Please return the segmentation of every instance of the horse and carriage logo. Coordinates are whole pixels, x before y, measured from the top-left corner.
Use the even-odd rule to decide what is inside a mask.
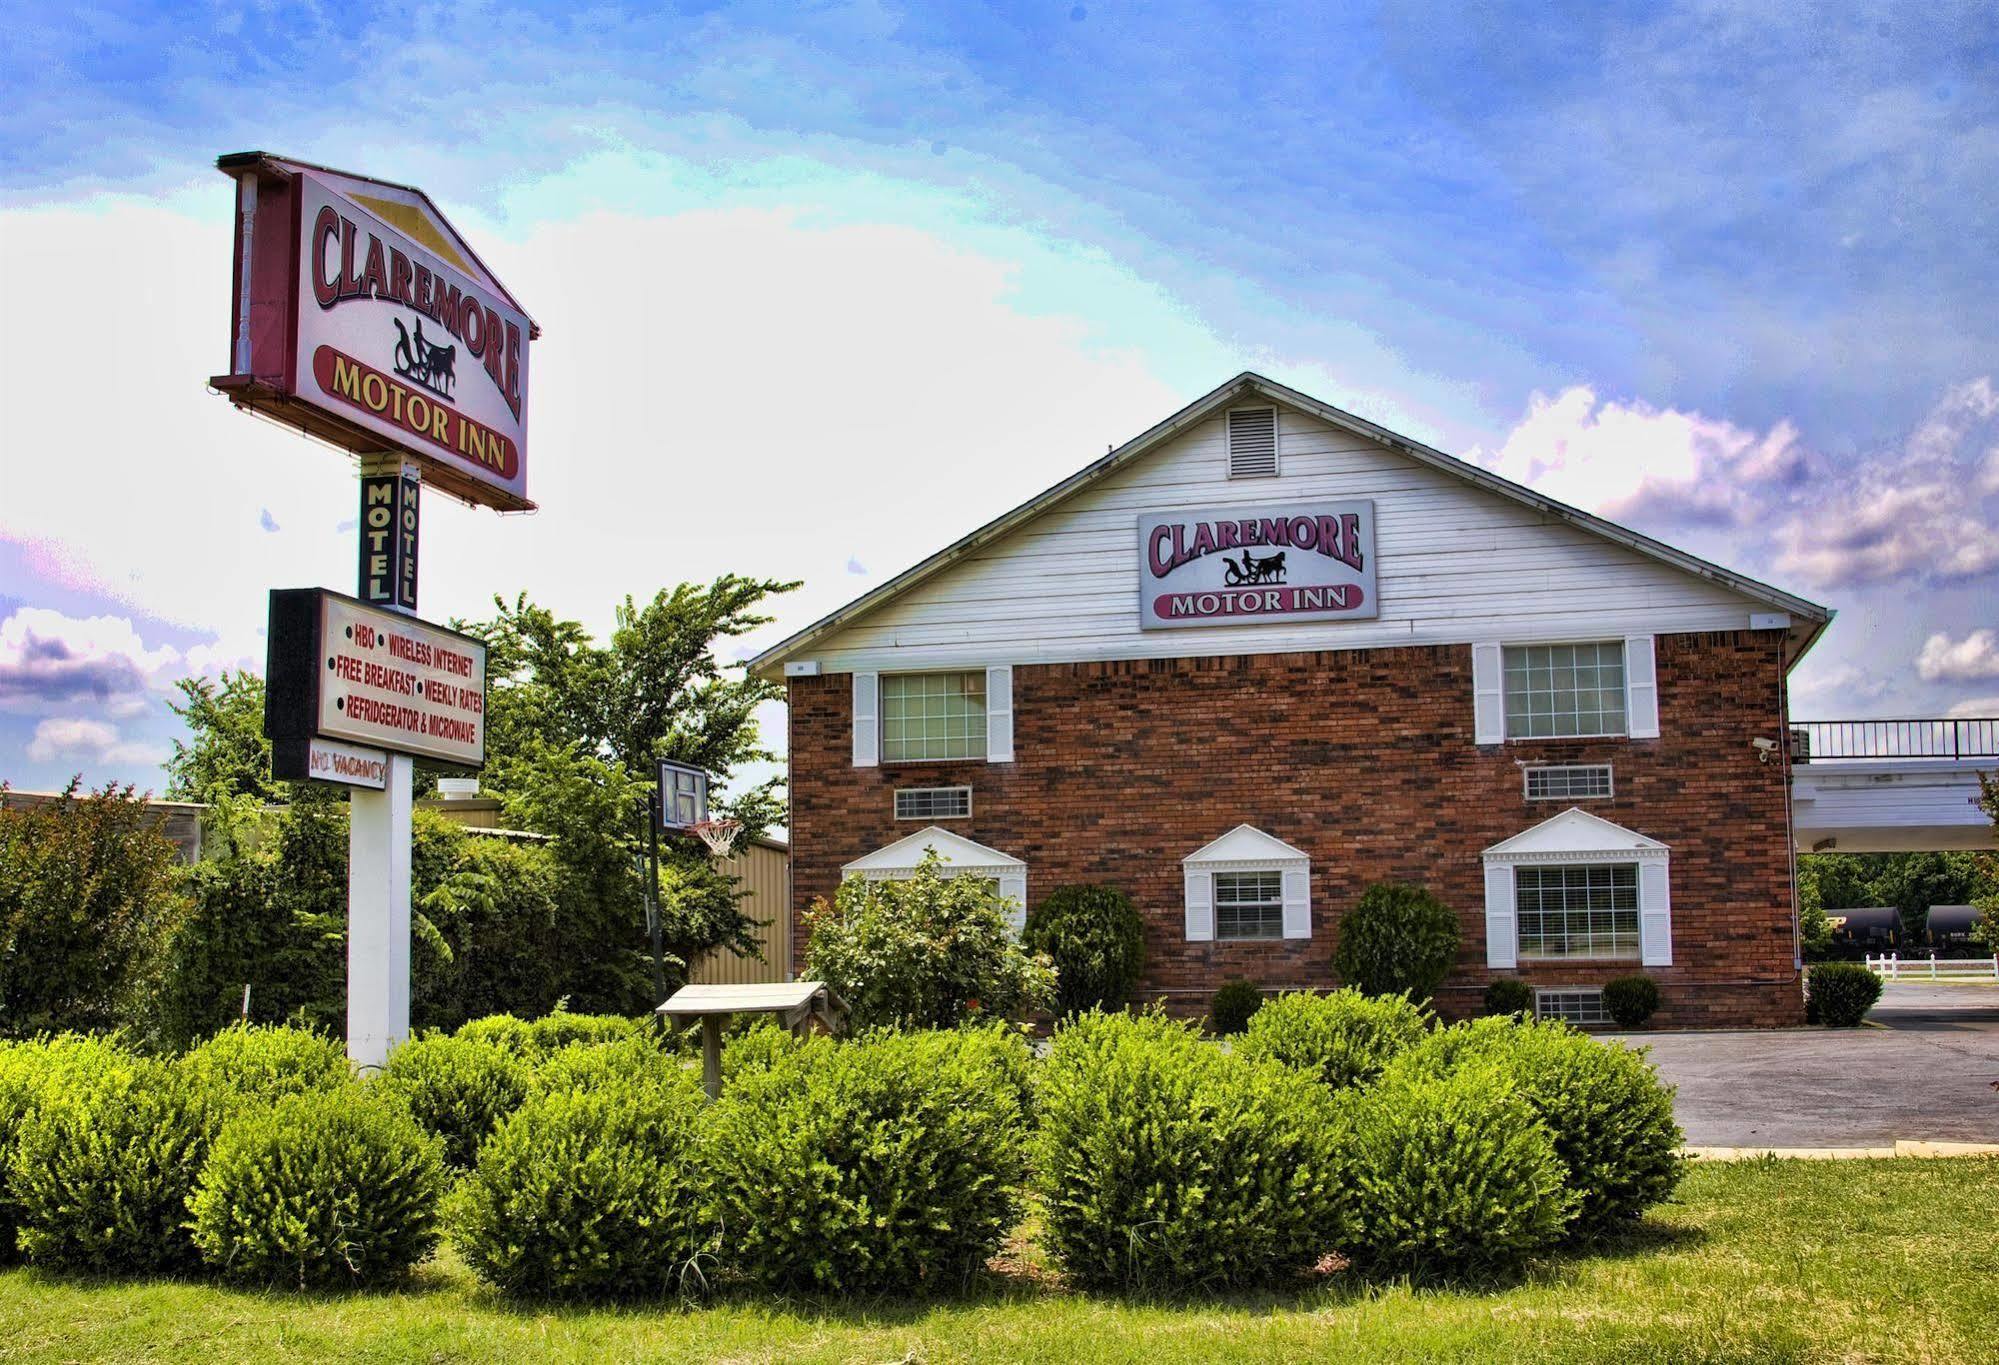
[[[1242,552],[1240,563],[1227,555],[1222,556],[1227,586],[1239,586],[1281,584],[1287,582],[1286,552],[1260,557],[1252,556],[1246,547]]]
[[[442,397],[451,398],[455,380],[456,345],[435,345],[424,337],[422,319],[417,320],[414,338],[401,319],[393,319],[399,338],[395,350],[394,370],[396,374]]]

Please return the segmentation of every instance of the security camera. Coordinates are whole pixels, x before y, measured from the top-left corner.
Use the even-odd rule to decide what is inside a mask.
[[[1760,737],[1752,739],[1752,746],[1756,749],[1759,763],[1767,763],[1778,750],[1777,742],[1767,738]]]

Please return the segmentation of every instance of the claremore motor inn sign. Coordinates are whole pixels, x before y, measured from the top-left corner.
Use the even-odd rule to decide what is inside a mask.
[[[401,452],[421,464],[424,481],[468,501],[505,510],[526,510],[528,344],[538,333],[531,320],[419,190],[260,153],[243,153],[217,162],[239,182],[231,372],[210,381],[234,401],[359,453]]]
[[[1364,501],[1185,510],[1141,516],[1139,523],[1141,623],[1146,630],[1260,620],[1306,621],[1373,618],[1380,612],[1376,588],[1374,504]]]

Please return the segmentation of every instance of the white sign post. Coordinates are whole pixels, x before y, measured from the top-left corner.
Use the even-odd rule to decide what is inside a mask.
[[[390,1052],[408,1038],[411,982],[411,870],[414,761],[406,754],[389,754],[386,789],[379,791],[357,788],[350,797],[347,1044],[348,1059],[359,1070],[379,1069],[386,1064]]]

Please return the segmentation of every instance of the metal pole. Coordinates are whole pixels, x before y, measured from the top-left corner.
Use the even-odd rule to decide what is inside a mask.
[[[648,925],[653,967],[653,981],[655,998],[660,1004],[666,1001],[659,881],[659,855],[660,795],[656,789],[648,795],[647,807],[649,851],[646,894],[649,908]]]

